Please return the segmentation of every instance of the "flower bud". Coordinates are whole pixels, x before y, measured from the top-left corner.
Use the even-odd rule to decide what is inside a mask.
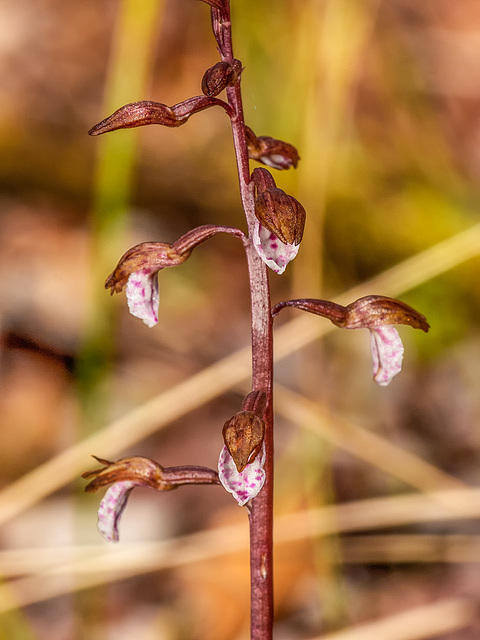
[[[265,430],[265,424],[263,419],[251,411],[240,411],[225,423],[222,432],[225,444],[234,462],[238,472],[241,473],[245,468],[249,464],[254,460],[260,451],[263,442]]]
[[[257,167],[253,171],[251,175],[251,179],[255,186],[256,191],[256,195],[258,195],[269,189],[275,189],[277,185],[270,171],[266,169]]]
[[[94,136],[119,129],[136,127],[155,124],[171,127],[177,127],[187,122],[190,116],[195,113],[214,106],[221,106],[229,116],[233,116],[233,109],[229,104],[217,98],[204,96],[195,96],[170,107],[162,103],[150,101],[141,101],[125,105],[90,129],[89,134]]]
[[[233,86],[238,80],[242,71],[242,66],[240,60],[233,60],[232,63],[225,61],[219,62],[207,70],[204,75],[202,81],[202,91],[206,96],[211,97],[217,96],[219,94],[228,86]]]
[[[141,101],[127,104],[118,109],[112,114],[90,129],[88,133],[93,136],[100,135],[107,132],[125,128],[133,128],[150,124],[158,124],[169,127],[176,127],[186,122],[188,118],[184,118],[180,120],[176,117],[171,108],[164,104],[150,101]]]

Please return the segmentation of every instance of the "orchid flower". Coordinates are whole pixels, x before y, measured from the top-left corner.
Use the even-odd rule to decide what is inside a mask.
[[[303,234],[306,215],[304,208],[297,200],[277,187],[272,175],[267,169],[257,168],[252,173],[252,181],[255,187],[257,194],[255,198],[255,221],[252,231],[252,242],[258,254],[265,263],[278,274],[283,273],[288,263],[296,257]]]
[[[85,488],[86,492],[93,492],[102,487],[110,485],[101,501],[98,511],[98,520],[97,527],[100,534],[109,542],[119,542],[119,523],[129,497],[133,489],[137,487],[147,487],[160,491],[169,491],[185,484],[219,484],[217,471],[203,467],[191,466],[165,468],[149,458],[137,456],[122,459],[116,462],[112,462],[93,456],[104,467],[81,474],[83,478],[93,478]]]
[[[428,332],[430,327],[424,316],[405,303],[385,296],[371,295],[359,299],[345,307],[333,302],[323,300],[309,299],[290,300],[276,305],[272,310],[272,315],[276,315],[284,307],[295,307],[329,319],[338,327],[350,329],[366,328],[370,330],[373,365],[373,380],[382,386],[386,386],[401,371],[404,349],[400,336],[393,324],[405,324]]]
[[[265,424],[263,417],[266,410],[266,393],[262,391],[252,391],[244,398],[241,410],[224,423],[222,433],[225,445],[221,451],[218,466],[219,479],[224,488],[233,495],[238,504],[242,506],[255,497],[264,485],[266,475],[264,470],[265,456],[265,446],[264,442]]]
[[[157,242],[147,242],[136,245],[130,249],[122,256],[114,270],[105,281],[105,288],[110,289],[112,294],[120,292],[126,287],[127,301],[130,313],[144,322],[147,326],[152,327],[158,322],[159,298],[158,275],[159,271],[167,267],[177,266],[187,260],[194,248],[217,233],[224,232],[243,239],[244,233],[237,228],[215,225],[204,225],[187,232],[172,244]]]

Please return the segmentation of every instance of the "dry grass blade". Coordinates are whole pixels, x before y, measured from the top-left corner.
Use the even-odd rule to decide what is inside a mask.
[[[375,535],[368,534],[364,536],[349,536],[342,539],[342,560],[346,563],[358,563],[362,564],[371,563],[377,564],[424,563],[477,563],[480,556],[480,537],[476,535],[453,534],[449,535],[423,534],[397,534]]]
[[[276,384],[274,397],[276,410],[291,422],[311,431],[335,445],[390,475],[421,491],[433,491],[441,489],[455,489],[466,488],[465,484],[422,459],[415,454],[404,450],[376,434],[368,431],[345,419],[333,415],[317,403]],[[444,499],[449,494],[438,494]]]
[[[23,606],[75,591],[133,576],[215,558],[248,549],[248,536],[246,524],[223,527],[170,540],[139,545],[101,546],[96,547],[64,549],[56,559],[51,550],[27,551],[26,558],[31,564],[30,570],[38,573],[0,586],[0,613],[17,606]],[[469,520],[480,517],[480,489],[463,489],[365,500],[280,516],[276,519],[275,544],[285,544],[337,533],[385,528],[401,525],[461,519]],[[0,554],[0,568],[5,574],[16,575],[15,564],[19,562],[19,551],[7,551]],[[14,604],[11,597],[12,589],[15,593]],[[47,553],[47,559],[41,554]]]
[[[438,635],[466,627],[475,619],[477,613],[478,605],[474,602],[465,598],[452,598],[436,602],[369,623],[351,627],[347,630],[320,636],[311,640],[418,640],[435,637]]]
[[[140,560],[150,554],[158,554],[161,559],[156,571],[168,568],[168,556],[175,566],[197,562],[247,549],[245,535],[240,526],[222,528],[156,543],[110,547],[98,545],[87,545],[57,548],[36,548],[7,550],[0,552],[0,565],[2,576],[7,579],[17,578],[35,574],[49,575],[68,573],[78,575],[81,571],[88,576],[93,576],[100,571],[110,575],[115,574],[115,579],[135,563],[138,567],[138,571],[143,573],[144,567]],[[380,534],[350,535],[342,539],[342,555],[332,560],[347,563],[372,563],[377,564],[390,563],[477,563],[480,556],[480,536],[459,534]],[[289,535],[282,537],[281,525],[277,543],[290,544]],[[310,512],[304,512],[304,518],[309,517]]]
[[[224,392],[248,378],[250,374],[250,348],[244,348],[198,373],[105,427],[102,431],[84,440],[23,477],[0,492],[0,523],[5,522],[72,480],[84,469],[89,455],[107,449],[110,457],[114,457],[126,448],[169,423]],[[410,289],[480,254],[480,223],[422,252],[374,278],[342,294],[336,301],[344,304],[373,291],[394,296]],[[332,326],[306,314],[280,327],[276,334],[276,359],[287,356],[329,332]]]

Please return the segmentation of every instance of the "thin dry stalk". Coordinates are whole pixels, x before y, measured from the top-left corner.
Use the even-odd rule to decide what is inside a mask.
[[[455,489],[468,488],[464,483],[422,459],[414,453],[405,450],[377,434],[367,430],[342,417],[336,416],[317,403],[279,385],[274,385],[275,408],[278,413],[293,423],[324,438],[330,443],[341,448],[375,467],[417,489],[425,492],[446,489]]]
[[[320,636],[311,640],[419,640],[436,637],[441,634],[464,628],[473,622],[477,614],[477,604],[473,601],[466,598],[450,598],[397,614],[369,623],[354,626],[339,632]]]
[[[50,550],[30,550],[25,552],[25,558],[21,560],[21,551],[0,553],[0,569],[15,576],[15,563],[20,561],[22,571],[27,561],[32,562],[32,569],[39,574],[18,579],[0,587],[0,613],[18,606],[23,606],[61,595],[141,574],[208,560],[248,549],[248,535],[246,523],[235,526],[223,527],[170,540],[139,545],[123,545],[119,548],[103,546],[65,549],[55,558]],[[476,519],[480,516],[480,489],[464,489],[363,500],[352,503],[307,510],[276,517],[275,544],[286,544],[334,534],[431,522]],[[10,597],[13,589],[16,598]],[[47,558],[41,556],[46,552]]]

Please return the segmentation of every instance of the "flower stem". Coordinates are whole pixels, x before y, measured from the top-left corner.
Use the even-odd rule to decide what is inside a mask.
[[[249,520],[250,531],[251,609],[251,640],[268,640],[272,639],[273,615],[273,424],[272,393],[273,359],[272,322],[270,308],[270,295],[267,268],[257,253],[250,239],[255,221],[253,188],[250,183],[250,175],[240,83],[239,80],[235,85],[227,88],[227,98],[234,111],[231,122],[239,179],[241,198],[250,235],[244,241],[248,265],[251,297],[252,337],[252,391],[264,391],[267,396],[267,408],[265,418],[265,441],[266,457],[265,466],[266,478],[264,486],[256,498],[251,501]],[[221,49],[222,59],[229,61],[234,59],[232,44],[229,5],[221,17],[222,43]],[[216,10],[212,9],[212,20],[215,21]]]

